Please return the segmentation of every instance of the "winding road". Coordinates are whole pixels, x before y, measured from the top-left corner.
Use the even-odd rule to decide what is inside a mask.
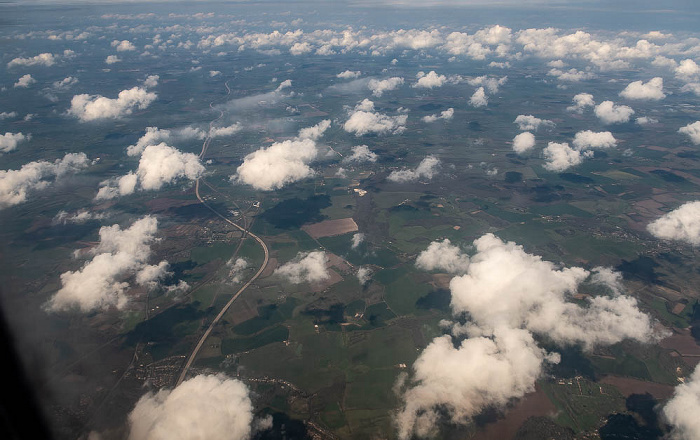
[[[199,340],[197,344],[188,358],[175,385],[178,386],[183,382],[191,366],[202,347],[214,328],[238,297],[260,276],[267,266],[269,259],[269,249],[263,240],[258,236],[251,232],[245,227],[240,226],[215,209],[203,199],[200,193],[200,182],[203,178],[199,177],[195,183],[195,194],[200,203],[201,203],[223,220],[238,229],[243,233],[241,240],[245,240],[247,234],[257,241],[261,246],[264,252],[264,261],[253,277],[236,292],[217,315]],[[202,144],[202,150],[199,156],[201,161],[203,159],[211,141],[211,137],[209,134]],[[219,109],[220,113],[217,118],[210,122],[210,134],[214,123],[223,117],[224,111]],[[230,94],[230,88],[226,82],[227,96]],[[213,100],[209,105],[213,109]]]

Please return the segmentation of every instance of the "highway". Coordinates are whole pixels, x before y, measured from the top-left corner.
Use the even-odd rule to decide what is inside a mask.
[[[180,385],[184,380],[188,372],[198,353],[217,324],[235,301],[262,273],[268,264],[269,258],[269,250],[263,239],[234,222],[221,213],[216,210],[201,197],[200,190],[200,182],[203,178],[199,177],[195,183],[195,194],[200,203],[201,203],[223,220],[243,232],[241,240],[245,239],[247,235],[256,240],[261,246],[264,252],[264,261],[254,276],[243,285],[231,298],[217,315],[199,340],[186,362],[177,381],[176,386]],[[204,141],[200,155],[200,160],[203,160],[212,138],[208,135]],[[220,109],[220,114],[217,118],[210,122],[210,134],[213,124],[223,116],[224,112]],[[228,92],[227,97],[230,92],[228,84],[225,83]],[[213,100],[209,107],[213,107]]]

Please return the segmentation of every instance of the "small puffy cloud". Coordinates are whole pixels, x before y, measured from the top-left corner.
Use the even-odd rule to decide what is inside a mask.
[[[426,88],[431,89],[436,87],[440,87],[447,81],[447,77],[444,75],[438,75],[435,71],[431,71],[427,74],[422,73],[424,72],[419,72],[418,77],[418,81],[411,87],[418,88]]]
[[[360,267],[358,270],[356,275],[359,283],[364,286],[366,284],[370,281],[372,273],[371,269],[370,269],[366,267]]]
[[[680,128],[678,131],[682,134],[685,134],[690,137],[691,141],[696,145],[700,145],[700,121],[695,122]]]
[[[636,81],[629,84],[619,95],[625,98],[635,100],[650,100],[657,101],[667,97],[663,92],[663,79],[660,77],[654,77],[646,83],[642,81]]]
[[[682,80],[689,81],[696,78],[700,75],[700,67],[694,60],[690,59],[686,59],[681,61],[675,69],[675,76]]]
[[[234,261],[232,257],[226,264],[226,265],[229,270],[229,277],[232,283],[238,283],[242,280],[243,272],[248,266],[248,261],[244,258],[238,258]]]
[[[360,71],[354,71],[346,70],[336,75],[337,78],[346,79],[353,79],[358,78],[362,75]]]
[[[232,180],[250,185],[259,190],[268,191],[281,188],[286,185],[312,176],[314,172],[309,165],[317,156],[318,152],[316,145],[316,140],[330,125],[330,120],[325,120],[315,126],[307,128],[301,130],[297,138],[281,142],[277,142],[266,148],[262,148],[245,156],[243,163],[238,167],[236,175],[232,176]]]
[[[85,122],[103,119],[116,119],[130,114],[136,109],[145,109],[157,98],[156,94],[140,87],[133,87],[133,88],[121,91],[116,99],[109,98],[98,95],[91,95],[85,94],[75,95],[72,99],[70,108],[67,114],[77,117],[81,122]]]
[[[276,269],[273,273],[279,276],[294,284],[319,282],[328,279],[330,275],[327,269],[328,259],[324,251],[314,251],[312,252],[299,252],[295,258]]]
[[[594,111],[596,116],[605,124],[625,123],[629,121],[632,115],[635,113],[633,109],[628,106],[622,105],[616,105],[611,101],[604,101],[596,106]]]
[[[60,81],[56,81],[52,83],[52,89],[56,91],[64,91],[69,89],[80,81],[77,78],[69,76]]]
[[[357,249],[364,240],[365,238],[365,234],[363,233],[358,232],[353,235],[352,240],[351,248],[353,249]]]
[[[292,85],[292,80],[288,79],[283,81],[278,85],[278,86],[275,91],[278,92],[279,92],[287,88],[290,88]]]
[[[152,88],[157,86],[160,79],[160,75],[148,75],[146,79],[145,79],[143,83],[145,88]]]
[[[216,70],[213,70],[209,71],[209,76],[211,77],[215,77],[221,75],[221,71]]]
[[[17,133],[12,133],[8,132],[3,135],[0,135],[0,153],[6,153],[15,150],[18,144],[23,141],[31,139],[31,134],[25,135],[21,132]]]
[[[514,152],[518,154],[523,154],[527,152],[533,148],[535,144],[535,137],[532,133],[528,132],[524,132],[517,135],[513,138],[512,147]]]
[[[683,241],[695,245],[700,245],[700,201],[695,201],[686,203],[678,208],[668,213],[651,223],[647,227],[648,231],[657,238],[667,240],[674,240]]]
[[[427,249],[421,252],[416,259],[416,266],[421,269],[426,270],[438,270],[453,274],[461,274],[466,272],[469,266],[469,256],[463,253],[460,248],[452,244],[448,238],[441,241],[437,241],[431,242]]]
[[[18,116],[17,112],[13,111],[11,112],[1,112],[0,115],[0,120],[8,119],[10,118],[14,118]]]
[[[94,220],[100,220],[106,217],[106,213],[97,213],[86,210],[80,210],[74,213],[70,213],[64,210],[60,210],[52,220],[52,224],[56,225],[59,224],[63,224],[64,225],[69,223],[80,224],[86,223],[87,221]]]
[[[360,163],[365,162],[376,162],[378,157],[376,153],[372,152],[367,145],[361,145],[357,146],[352,146],[352,154],[344,158],[343,162],[356,162]]]
[[[129,440],[162,440],[182,438],[246,440],[251,437],[254,423],[253,408],[248,389],[244,383],[236,379],[231,379],[219,373],[219,375],[199,375],[184,381],[172,390],[165,388],[154,393],[150,392],[141,397],[128,417],[130,429]]]
[[[609,131],[603,132],[595,132],[588,130],[576,132],[573,142],[574,147],[579,150],[594,149],[602,149],[614,147],[617,145],[617,141]]]
[[[25,58],[20,57],[12,59],[7,65],[8,69],[17,66],[53,66],[56,62],[59,56],[49,53],[42,53],[33,57]]]
[[[585,156],[585,153],[583,154],[578,150],[569,147],[568,143],[561,143],[549,142],[548,146],[543,151],[545,163],[544,167],[548,170],[558,172],[563,171],[573,166],[579,165],[583,160]]]
[[[124,40],[120,41],[119,40],[115,40],[111,42],[111,47],[115,48],[117,52],[133,51],[137,50],[136,49],[135,45],[128,40]]]
[[[362,136],[370,133],[385,134],[389,133],[398,134],[404,132],[407,115],[402,115],[390,116],[374,111],[374,103],[367,99],[362,100],[351,113],[350,116],[343,126],[344,130],[357,136]]]
[[[105,62],[105,63],[109,65],[117,63],[123,61],[116,55],[110,55],[106,57]]]
[[[428,155],[419,164],[416,169],[406,169],[394,171],[386,178],[393,182],[401,183],[417,181],[417,180],[422,179],[430,180],[435,175],[440,164],[440,160],[436,156]]]
[[[483,86],[489,93],[494,94],[498,93],[500,86],[504,85],[507,81],[508,77],[506,76],[499,78],[490,77],[486,76],[478,76],[480,77],[471,78],[467,80],[468,84],[475,87]]]
[[[218,127],[212,127],[209,132],[209,136],[213,138],[221,137],[230,136],[242,130],[242,125],[238,123],[233,124],[228,126]]]
[[[518,125],[519,129],[523,131],[536,131],[540,126],[551,127],[555,125],[553,121],[549,120],[543,119],[538,118],[532,115],[518,115],[514,121],[514,123]]]
[[[382,97],[383,93],[388,91],[392,91],[404,84],[404,79],[400,77],[392,77],[384,80],[380,80],[372,79],[367,83],[368,88],[371,90],[373,95],[377,97]]]
[[[78,271],[69,271],[61,274],[61,287],[46,305],[46,309],[54,312],[76,308],[83,312],[87,312],[114,307],[122,310],[129,300],[125,293],[130,286],[126,280],[133,275],[139,284],[148,284],[160,278],[167,269],[167,261],[155,266],[148,266],[147,262],[151,253],[150,244],[155,241],[155,235],[157,231],[157,221],[155,217],[147,216],[134,222],[129,228],[123,229],[117,224],[100,228],[100,243],[89,252],[93,257]]]
[[[635,119],[636,124],[641,125],[641,126],[655,124],[659,122],[659,120],[655,118],[649,117],[643,116],[645,117],[639,117]]]
[[[13,86],[15,88],[26,88],[35,83],[36,83],[36,81],[30,74],[26,74],[21,77],[18,80]]]
[[[582,113],[585,108],[590,107],[594,107],[595,103],[593,95],[586,93],[581,93],[573,96],[573,101],[574,105],[567,107],[568,112],[569,111],[578,113]]]
[[[50,178],[59,179],[65,175],[79,171],[90,165],[90,161],[84,153],[70,153],[53,162],[43,161],[36,161],[25,164],[18,170],[0,170],[0,209],[15,205],[24,202],[30,192],[47,188],[51,183]]]
[[[594,73],[587,71],[581,71],[574,68],[565,71],[556,68],[552,68],[548,73],[549,76],[555,76],[559,81],[575,82],[579,82],[585,80],[592,79],[596,77]]]
[[[488,102],[488,98],[485,92],[484,87],[479,87],[472,95],[469,100],[469,104],[474,107],[482,107],[487,106]]]
[[[447,110],[443,111],[438,115],[433,115],[423,116],[422,121],[429,123],[434,122],[440,119],[446,120],[450,120],[453,118],[454,114],[454,109],[452,108],[448,108]]]
[[[680,384],[674,389],[674,394],[663,407],[662,412],[668,422],[672,427],[671,438],[675,440],[691,440],[700,438],[700,420],[697,416],[700,412],[700,366],[697,366],[691,376],[686,379],[685,383]]]

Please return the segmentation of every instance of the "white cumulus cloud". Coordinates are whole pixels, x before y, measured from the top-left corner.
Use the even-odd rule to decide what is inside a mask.
[[[571,167],[579,165],[588,154],[589,156],[591,152],[582,153],[578,149],[573,149],[566,143],[561,143],[549,142],[547,147],[543,151],[545,162],[544,167],[548,170],[557,172],[561,172]]]
[[[51,183],[51,178],[59,179],[63,176],[83,169],[90,165],[90,161],[84,153],[70,153],[53,162],[43,161],[36,161],[25,164],[18,170],[0,170],[0,209],[25,202],[30,192],[47,188]]]
[[[635,100],[650,100],[657,101],[667,97],[663,92],[663,79],[660,77],[654,77],[646,83],[642,81],[636,81],[629,84],[626,87],[619,95],[625,98]]]
[[[469,104],[474,107],[484,107],[488,105],[488,97],[485,92],[484,87],[479,87],[472,95],[469,100]]]
[[[77,117],[81,122],[85,122],[103,119],[116,119],[130,114],[136,109],[145,109],[157,98],[156,94],[140,87],[133,87],[133,88],[120,91],[116,99],[109,98],[98,95],[91,95],[85,94],[75,95],[72,99],[70,108],[67,114]]]
[[[673,396],[667,401],[662,410],[665,417],[672,427],[671,438],[675,440],[691,440],[700,438],[700,420],[697,416],[700,412],[700,366],[697,365],[692,375],[687,379],[685,383],[676,386]]]
[[[231,179],[252,186],[257,190],[269,191],[280,188],[286,185],[312,176],[314,172],[309,165],[318,155],[316,141],[330,125],[330,120],[325,120],[315,126],[302,129],[297,138],[275,143],[268,147],[260,149],[245,156],[243,163],[239,166],[236,173]]]
[[[373,95],[377,97],[381,97],[385,92],[395,90],[404,84],[404,79],[400,77],[392,77],[384,80],[380,80],[372,79],[367,83],[368,88],[371,90]]]
[[[523,154],[531,150],[535,145],[535,137],[532,133],[528,132],[524,132],[517,135],[513,138],[512,145],[513,150],[518,154]]]
[[[631,116],[635,113],[633,109],[628,106],[622,105],[616,105],[611,101],[604,101],[595,107],[595,115],[605,124],[625,123],[629,121]]]
[[[16,149],[17,145],[21,142],[31,139],[31,134],[25,135],[21,132],[17,133],[12,133],[8,132],[3,135],[0,135],[0,153],[6,153]]]
[[[357,146],[352,146],[352,154],[344,158],[343,162],[356,162],[360,163],[365,162],[376,162],[378,157],[376,153],[372,152],[367,145],[361,145]]]
[[[362,136],[370,133],[383,134],[391,133],[396,134],[402,133],[405,129],[405,125],[407,120],[407,115],[402,115],[390,116],[374,111],[374,103],[366,98],[356,106],[343,126],[344,130],[357,136]]]
[[[461,274],[466,272],[469,266],[469,256],[463,253],[460,248],[452,244],[448,238],[441,241],[437,241],[431,242],[427,249],[421,252],[416,259],[416,266],[421,269],[426,270],[439,270],[453,274]]]
[[[573,100],[574,105],[567,107],[568,111],[579,113],[579,114],[583,112],[585,108],[590,107],[594,107],[595,103],[593,95],[586,93],[581,93],[574,96],[572,100]]]
[[[519,129],[523,131],[535,131],[541,126],[548,127],[552,127],[555,125],[553,121],[549,120],[543,119],[538,118],[532,115],[518,115],[514,121],[514,123],[518,125]]]
[[[116,49],[117,52],[133,51],[137,50],[134,44],[128,40],[116,40],[112,41],[111,46]]]
[[[430,89],[444,85],[448,78],[444,75],[439,75],[434,71],[430,71],[429,73],[419,72],[417,76],[419,80],[411,87],[418,88],[426,88]]]
[[[685,241],[693,245],[700,245],[700,201],[695,201],[686,203],[649,224],[647,228],[651,234],[660,239]]]
[[[429,123],[434,122],[440,119],[446,120],[450,120],[453,118],[454,114],[454,108],[448,108],[447,110],[443,111],[438,115],[438,114],[423,116],[422,121]]]
[[[700,121],[695,122],[680,128],[679,133],[685,134],[690,137],[690,139],[695,145],[700,145]]]
[[[391,181],[401,183],[417,181],[417,180],[422,179],[430,180],[435,175],[440,164],[440,160],[436,156],[429,155],[424,158],[415,169],[405,169],[393,171],[388,175],[387,179]]]
[[[172,390],[164,388],[156,392],[149,392],[140,398],[128,417],[130,427],[129,440],[214,439],[247,440],[252,436],[254,423],[253,406],[247,386],[243,382],[221,375],[206,375],[202,374],[188,379]]]
[[[361,76],[361,72],[359,71],[354,71],[346,70],[336,75],[337,78],[346,79],[353,79],[357,78]]]
[[[291,283],[298,284],[306,282],[310,283],[319,282],[329,278],[330,275],[327,269],[328,259],[324,251],[314,251],[310,252],[299,252],[295,258],[276,269],[274,274],[284,278]]]
[[[21,77],[18,80],[13,86],[15,88],[27,88],[31,85],[37,82],[36,81],[31,75],[32,74],[26,74]]]
[[[614,147],[617,145],[617,141],[610,131],[602,132],[594,132],[590,130],[586,130],[584,131],[580,131],[576,133],[573,142],[574,147],[579,150],[594,149],[602,149]]]

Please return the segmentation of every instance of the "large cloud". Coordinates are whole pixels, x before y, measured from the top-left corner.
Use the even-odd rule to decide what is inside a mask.
[[[298,284],[306,282],[312,283],[322,281],[330,277],[327,267],[328,259],[324,251],[314,251],[309,253],[300,252],[295,258],[276,269],[273,273],[284,278],[291,283]]]
[[[693,143],[700,146],[700,121],[695,122],[680,128],[678,131],[680,133],[688,135]]]
[[[6,153],[11,151],[15,149],[20,142],[31,139],[31,134],[25,135],[21,132],[17,133],[12,133],[8,132],[3,135],[0,135],[0,153]]]
[[[619,95],[625,98],[635,100],[651,100],[657,101],[667,97],[663,92],[663,79],[660,77],[654,77],[646,83],[642,81],[636,81],[629,84]]]
[[[512,142],[512,147],[514,151],[518,154],[523,154],[530,150],[534,147],[535,143],[535,137],[532,133],[528,132],[524,132],[515,136]]]
[[[257,189],[267,191],[278,189],[286,185],[312,176],[314,172],[309,165],[317,156],[318,152],[315,142],[330,125],[330,120],[324,120],[315,126],[302,129],[297,138],[281,142],[277,142],[266,148],[262,148],[245,156],[243,163],[238,168],[236,174],[231,179],[250,185]]]
[[[371,90],[373,95],[377,97],[382,97],[383,93],[388,91],[392,91],[398,88],[404,84],[404,79],[400,77],[392,77],[384,80],[380,80],[372,79],[368,82],[367,87]]]
[[[253,407],[247,386],[237,379],[232,379],[220,375],[198,375],[183,382],[174,389],[162,389],[155,393],[150,392],[141,397],[128,417],[130,427],[129,440],[180,440],[191,439],[212,440],[225,438],[232,440],[248,440],[253,432]]]
[[[700,245],[700,201],[695,201],[686,203],[649,224],[647,228],[651,234],[660,239],[684,241],[694,245]]]
[[[452,312],[456,317],[468,319],[466,324],[445,322],[453,334],[435,338],[420,355],[413,366],[413,376],[409,382],[400,382],[404,404],[396,416],[400,439],[431,434],[441,416],[447,416],[452,423],[464,423],[488,407],[503,407],[512,400],[532,391],[546,364],[560,362],[558,353],[548,353],[537,344],[535,334],[562,346],[578,344],[588,351],[599,345],[609,345],[628,339],[646,342],[656,339],[651,319],[638,310],[636,300],[620,293],[621,276],[608,269],[598,268],[592,273],[580,267],[563,268],[524,251],[522,247],[512,242],[504,242],[490,233],[474,241],[475,253],[467,265],[465,261],[456,266],[463,274],[452,279],[450,283]],[[608,294],[589,298],[585,306],[569,301],[584,281],[608,287]]]
[[[684,383],[677,386],[672,397],[663,408],[663,413],[667,420],[672,426],[671,438],[675,440],[692,440],[700,438],[700,419],[697,414],[700,414],[700,366],[697,366],[692,375]]]
[[[116,99],[109,98],[98,95],[91,95],[85,94],[75,95],[72,99],[70,108],[67,113],[76,117],[82,122],[104,119],[113,119],[122,117],[130,114],[136,109],[145,109],[156,99],[157,95],[153,92],[149,92],[144,88],[138,87],[134,87],[130,89],[121,91]]]
[[[424,158],[414,170],[410,169],[405,169],[393,171],[388,175],[387,179],[394,182],[403,183],[416,181],[421,178],[429,180],[434,176],[440,164],[440,160],[436,156],[429,155]]]
[[[184,153],[164,143],[156,145],[148,145],[142,152],[137,171],[118,178],[103,181],[95,199],[109,199],[120,196],[131,194],[138,189],[147,190],[158,190],[166,184],[173,183],[181,179],[196,180],[205,170],[198,156],[192,153]]]
[[[525,131],[536,131],[540,126],[549,127],[554,127],[554,122],[550,120],[542,119],[536,117],[532,115],[518,115],[514,121],[514,123],[518,125],[519,129]]]
[[[344,130],[357,136],[365,135],[370,133],[385,134],[389,133],[398,134],[404,132],[407,119],[407,115],[402,115],[390,116],[374,111],[374,103],[366,99],[357,105],[344,125]]]
[[[136,221],[128,229],[122,229],[118,224],[102,227],[99,232],[101,242],[88,252],[93,256],[79,271],[68,271],[61,275],[61,287],[46,305],[47,310],[58,311],[76,308],[83,312],[87,312],[114,307],[121,309],[125,307],[128,301],[126,291],[130,286],[128,278],[134,276],[139,284],[148,285],[162,277],[167,267],[167,262],[163,261],[158,266],[149,266],[147,262],[151,254],[150,243],[154,242],[157,229],[157,221],[155,217],[147,216]]]
[[[90,163],[85,153],[70,153],[53,162],[43,161],[36,161],[25,164],[18,170],[0,170],[0,208],[12,206],[26,201],[29,192],[47,188],[51,183],[50,178],[59,179],[63,176],[86,168]]]
[[[450,120],[453,118],[454,114],[454,108],[447,108],[449,109],[442,111],[438,116],[437,114],[433,115],[428,115],[423,117],[421,121],[427,122],[429,123],[434,122],[440,119],[446,120]]]
[[[628,106],[622,105],[616,105],[611,101],[604,101],[595,107],[595,115],[605,124],[625,123],[629,121],[631,116],[635,113],[633,109]]]

